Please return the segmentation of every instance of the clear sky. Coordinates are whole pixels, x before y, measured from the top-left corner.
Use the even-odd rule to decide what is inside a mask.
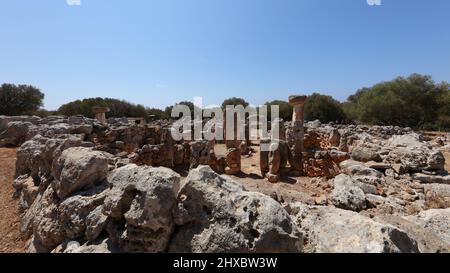
[[[191,100],[196,96],[202,96],[205,104],[220,104],[226,97],[240,96],[256,105],[272,99],[287,99],[289,94],[318,92],[334,96],[337,100],[344,100],[361,87],[415,72],[432,75],[436,81],[450,81],[450,0],[381,0],[382,6],[369,6],[366,0],[104,0],[81,0],[81,6],[70,6],[63,0],[0,0],[0,82],[31,84],[37,86],[46,94],[45,107],[52,110],[69,101],[89,97],[111,97],[160,108],[182,100]]]

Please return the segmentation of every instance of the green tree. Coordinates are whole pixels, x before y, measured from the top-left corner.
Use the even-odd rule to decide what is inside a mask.
[[[437,120],[436,124],[438,128],[436,129],[441,130],[450,130],[450,91],[446,91],[439,95],[438,102]],[[447,83],[443,83],[444,86],[439,87],[445,90],[450,90],[449,85]]]
[[[175,104],[175,105],[166,107],[164,111],[164,118],[167,119],[173,119],[172,114],[172,110],[174,106],[177,105],[183,105],[188,106],[189,109],[191,113],[191,118],[194,119],[194,110],[196,109],[198,110],[199,108],[189,101],[182,101],[180,102]],[[181,114],[180,115],[181,117]]]
[[[308,97],[305,103],[304,115],[306,121],[311,121],[317,119],[324,123],[329,122],[343,122],[347,119],[345,114],[340,103],[334,99],[330,96],[322,95],[318,93],[314,93]]]
[[[31,113],[33,115],[41,117],[47,117],[53,115],[57,115],[57,112],[55,111],[51,111],[41,108]]]
[[[18,115],[31,114],[39,109],[43,104],[44,94],[37,88],[30,85],[25,85],[3,84],[0,88],[0,114],[3,115],[11,115],[9,116]]]
[[[94,117],[94,113],[92,112],[92,108],[96,106],[105,107],[110,108],[110,112],[106,114],[109,117],[117,117],[115,118],[124,117],[147,117],[147,109],[142,105],[138,105],[127,102],[127,101],[109,98],[98,98],[89,98],[81,100],[77,100],[63,105],[58,109],[58,113],[64,115],[70,116],[71,115],[81,115],[92,118]]]
[[[267,102],[264,104],[268,106],[267,108],[268,118],[270,121],[271,117],[271,106],[274,105],[280,106],[279,107],[279,117],[283,119],[285,121],[291,121],[292,119],[293,112],[293,108],[287,101],[277,100],[272,100],[274,101]]]
[[[241,105],[245,108],[250,104],[242,98],[233,97],[231,98],[225,99],[222,104],[222,106],[221,106],[223,110],[229,105],[238,106],[236,105]]]
[[[165,116],[164,111],[160,109],[154,108],[148,108],[147,110],[147,114],[149,118],[150,119],[154,120],[167,119]]]
[[[388,125],[408,126],[420,129],[421,128],[445,127],[449,119],[450,113],[446,111],[450,106],[446,99],[450,91],[449,85],[445,83],[436,84],[430,76],[417,74],[413,74],[406,78],[399,77],[391,81],[378,83],[370,88],[364,88],[357,91],[356,94],[349,97],[343,108],[348,116],[360,122],[369,124]]]

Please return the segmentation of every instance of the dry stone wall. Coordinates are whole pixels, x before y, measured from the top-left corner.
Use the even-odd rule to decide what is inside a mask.
[[[283,176],[302,176],[321,177],[330,188],[330,194],[320,198],[316,205],[286,202],[282,199],[246,190],[245,185],[235,182],[232,177],[240,167],[241,147],[229,147],[227,155],[219,156],[214,153],[215,141],[174,141],[170,136],[170,123],[159,121],[141,125],[130,124],[128,119],[109,121],[105,124],[79,116],[71,117],[0,117],[0,145],[17,147],[16,177],[13,183],[20,206],[22,232],[29,237],[28,250],[32,252],[297,252],[448,252],[450,248],[449,175],[445,168],[444,152],[450,141],[449,137],[431,138],[407,128],[374,126],[322,124],[316,121],[304,123],[302,143],[293,145],[288,134],[291,124],[285,123],[279,147],[272,152],[262,153],[260,159],[261,171],[270,182],[276,182]],[[175,172],[179,167],[190,172],[185,179]],[[263,178],[257,183],[268,183]]]

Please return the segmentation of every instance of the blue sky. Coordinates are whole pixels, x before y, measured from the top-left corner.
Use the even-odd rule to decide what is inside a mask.
[[[182,100],[191,100],[196,96],[202,96],[205,104],[220,104],[226,97],[241,96],[255,105],[274,99],[287,99],[289,94],[319,92],[343,100],[361,87],[415,72],[432,75],[436,81],[450,80],[450,0],[382,0],[382,6],[369,6],[365,0],[80,0],[82,6],[68,6],[65,0],[1,0],[0,5],[0,82],[32,84],[38,87],[46,94],[45,107],[53,110],[63,103],[87,97],[111,97],[160,108]]]

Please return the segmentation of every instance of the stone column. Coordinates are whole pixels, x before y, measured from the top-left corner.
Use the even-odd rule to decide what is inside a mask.
[[[277,148],[271,148],[273,149],[269,154],[269,163],[270,167],[269,171],[266,175],[266,178],[270,181],[268,182],[274,183],[278,182],[280,178],[281,166],[281,157],[280,150]],[[279,145],[277,144],[270,144],[273,146]]]
[[[228,150],[227,148],[226,158],[226,162],[227,166],[225,169],[225,173],[229,175],[235,175],[241,172],[241,156],[240,149],[236,148],[229,148]]]
[[[224,126],[225,144],[227,149],[226,156],[226,163],[227,165],[225,169],[225,173],[229,175],[235,175],[241,172],[241,154],[240,145],[242,141],[238,139],[238,133],[241,128],[238,128],[239,123],[238,122],[238,118],[236,113],[233,114],[234,119],[234,132],[227,132],[227,113],[225,110],[224,115]]]
[[[235,148],[239,148],[240,145],[242,141],[238,139],[238,132],[240,128],[238,128],[239,123],[238,122],[238,118],[237,113],[233,113],[234,131],[232,132],[227,132],[227,113],[228,112],[224,111],[224,122],[223,120],[224,128],[224,132],[226,148],[228,149]]]
[[[285,168],[288,158],[288,148],[285,140],[285,136],[284,123],[282,119],[277,119],[272,122],[271,131],[271,135],[269,139],[261,139],[261,144],[270,144],[270,151],[260,151],[260,167],[262,175],[266,177],[270,182],[275,183],[279,181],[281,173]]]
[[[260,148],[260,168],[262,177],[266,177],[266,174],[270,171],[269,156],[269,151],[265,150],[263,150]],[[270,145],[271,141],[271,139],[269,138],[264,138],[260,140],[260,146],[261,148],[261,145]]]
[[[95,117],[100,123],[105,124],[107,123],[106,118],[106,113],[111,111],[110,110],[108,107],[93,107],[92,110],[94,114],[95,112]]]
[[[303,126],[304,118],[304,105],[307,97],[305,96],[294,95],[289,97],[289,104],[293,106],[293,116],[292,121],[293,123],[297,122],[301,122]]]
[[[286,133],[289,150],[289,162],[292,169],[291,174],[295,176],[300,176],[303,170],[302,165],[302,157],[304,137],[304,105],[307,97],[299,95],[294,95],[289,97],[289,104],[293,106],[293,118],[291,123]]]

